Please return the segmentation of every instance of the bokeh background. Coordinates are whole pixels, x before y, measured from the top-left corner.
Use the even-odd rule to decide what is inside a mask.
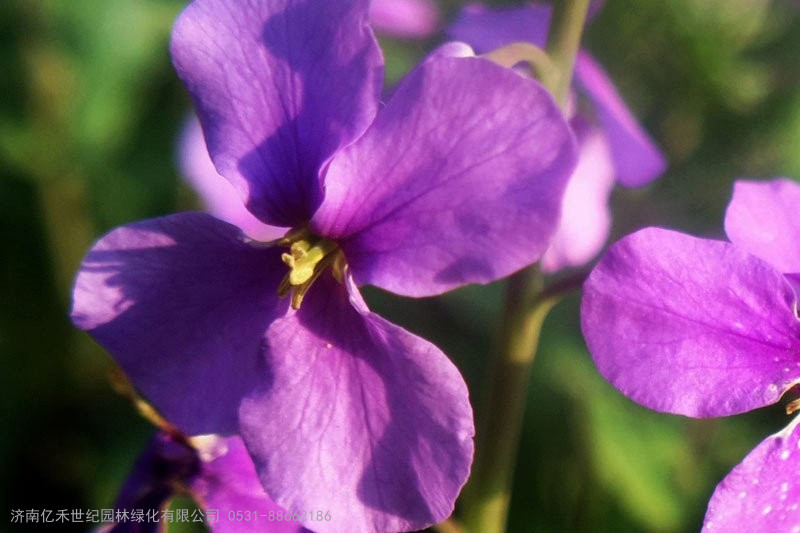
[[[0,493],[0,530],[36,530],[36,526],[10,526],[10,509],[111,508],[118,487],[153,430],[111,386],[112,358],[68,322],[70,286],[79,261],[94,239],[118,224],[201,206],[176,167],[176,141],[191,106],[171,67],[167,46],[171,23],[184,4],[182,0],[3,0],[0,4],[0,393],[0,471],[4,485]],[[665,177],[646,189],[614,192],[614,238],[646,225],[668,226],[701,235],[722,237],[722,219],[735,177],[800,176],[800,8],[790,0],[609,0],[585,34],[586,46],[600,59],[635,112],[667,154],[671,165]],[[688,532],[700,529],[706,503],[716,483],[759,441],[788,423],[781,405],[733,418],[701,421],[650,412],[625,399],[599,377],[585,349],[578,323],[578,294],[560,302],[548,320],[534,367],[513,495],[509,532]],[[474,402],[480,402],[482,380],[502,301],[502,282],[484,287],[469,287],[441,298],[409,301],[369,289],[366,297],[379,313],[438,344],[455,360],[469,382]],[[394,82],[443,37],[441,33],[421,42],[381,38],[386,55],[388,82]],[[456,15],[458,0],[439,1],[443,27]]]

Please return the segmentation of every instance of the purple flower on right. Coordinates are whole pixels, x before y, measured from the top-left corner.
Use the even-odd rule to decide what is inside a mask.
[[[581,103],[571,122],[579,143],[579,162],[568,184],[562,203],[562,215],[558,229],[541,261],[542,270],[549,273],[568,267],[578,267],[593,259],[605,243],[611,228],[611,215],[608,202],[615,181],[627,187],[644,186],[659,177],[667,167],[665,158],[648,134],[638,123],[600,64],[586,50],[581,50],[576,59],[573,85]],[[541,48],[545,46],[552,13],[551,5],[537,4],[514,8],[491,9],[480,4],[470,4],[464,8],[448,30],[449,37],[468,43],[479,53],[485,53],[515,42],[529,42]],[[594,0],[590,5],[590,17],[602,7],[602,2]]]
[[[647,228],[628,236],[611,247],[592,272],[585,284],[582,305],[582,326],[587,345],[600,372],[625,395],[650,409],[700,418],[732,415],[772,404],[800,382],[800,319],[797,300],[800,278],[800,184],[785,178],[771,181],[737,181],[725,218],[725,229],[730,242],[702,239],[665,229]],[[796,417],[784,430],[765,439],[719,484],[710,501],[703,532],[800,532],[800,420]],[[790,404],[786,411],[794,411],[798,404]]]

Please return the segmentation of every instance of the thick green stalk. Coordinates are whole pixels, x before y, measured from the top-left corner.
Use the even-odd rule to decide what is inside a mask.
[[[590,0],[554,0],[552,18],[547,42],[546,50],[552,62],[556,67],[556,74],[553,80],[543,80],[548,89],[561,107],[565,108],[569,93],[574,66],[578,51]]]
[[[558,300],[558,295],[543,292],[542,280],[536,266],[523,270],[510,277],[508,282],[505,309],[498,342],[491,363],[491,367],[479,420],[476,454],[471,477],[462,497],[463,521],[465,533],[501,533],[505,531],[514,470],[527,395],[530,372],[544,320],[552,307]],[[546,50],[553,65],[550,74],[541,80],[562,108],[566,106],[573,69],[590,0],[556,0]]]
[[[549,311],[558,300],[557,296],[541,298],[541,278],[526,270],[513,275],[508,281],[506,304],[497,347],[492,358],[487,388],[480,419],[483,423],[478,432],[478,444],[471,477],[463,498],[465,532],[470,533],[500,533],[504,531],[511,494],[511,485],[521,430],[531,365],[543,323]]]

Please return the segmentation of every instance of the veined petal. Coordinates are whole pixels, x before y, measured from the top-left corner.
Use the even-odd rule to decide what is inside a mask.
[[[612,246],[591,274],[584,287],[582,306],[582,327],[589,349],[600,372],[619,390],[634,400],[652,409],[698,417],[730,415],[776,402],[784,391],[800,380],[800,321],[794,316],[795,294],[785,278],[764,261],[727,242],[699,239],[668,230],[649,228],[631,235]]]
[[[439,22],[439,14],[435,4],[430,0],[372,0],[370,11],[370,20],[376,31],[387,35],[404,38],[424,38],[435,32]]]
[[[249,212],[230,182],[218,174],[209,156],[199,121],[194,117],[186,123],[180,141],[180,165],[182,174],[201,198],[211,214],[220,219],[237,226],[252,239],[265,242],[277,239],[286,233],[286,229],[264,224]]]
[[[763,182],[739,180],[734,185],[733,197],[726,212],[725,223],[726,233],[732,242],[770,263],[781,272],[788,273],[800,272],[800,192],[800,184],[788,179],[777,179]]]
[[[799,417],[795,419],[782,431],[766,439],[747,455],[742,462],[733,469],[717,487],[709,503],[702,532],[707,533],[772,533],[777,532],[800,533],[800,436]]]
[[[175,67],[191,93],[201,121],[211,157],[219,173],[230,180],[245,200],[249,210],[265,223],[280,226],[295,226],[310,219],[319,201],[321,167],[341,147],[355,140],[373,120],[382,84],[382,56],[368,24],[368,0],[286,0],[258,1],[196,0],[180,15],[173,30],[171,48]]]
[[[602,248],[608,237],[611,225],[611,215],[608,203],[614,183],[614,170],[609,147],[605,137],[596,127],[580,124],[575,129],[578,139],[580,154],[577,166],[568,183],[563,199],[561,217],[558,228],[540,263],[542,271],[550,273],[564,268],[580,266],[590,261]]]
[[[266,354],[273,377],[272,385],[255,392],[243,401],[240,413],[242,434],[267,492],[286,509],[322,509],[330,512],[330,521],[314,522],[314,529],[323,533],[351,533],[417,530],[443,520],[452,513],[454,502],[467,477],[472,458],[474,430],[467,389],[457,369],[435,346],[367,311],[356,294],[357,311],[349,301],[346,289],[327,276],[317,281],[298,312],[274,322],[266,335]]]
[[[216,509],[219,514],[219,522],[207,524],[213,533],[237,533],[244,532],[299,533],[308,531],[302,525],[311,523],[305,511],[301,517],[300,511],[289,513],[290,519],[286,519],[287,511],[276,504],[266,493],[260,483],[255,468],[242,440],[238,436],[226,438],[214,436],[205,436],[192,440],[201,442],[196,443],[201,461],[200,471],[189,484],[191,494],[204,509]],[[230,520],[229,511],[234,511],[234,520]]]
[[[485,53],[505,45],[515,42],[529,42],[541,47],[545,47],[551,15],[551,7],[547,5],[535,5],[517,8],[492,9],[479,4],[470,4],[463,8],[456,19],[446,31],[451,38],[469,43],[479,53]]]
[[[503,277],[537,260],[545,250],[558,222],[562,194],[577,158],[573,134],[552,99],[538,83],[483,59],[435,57],[423,63],[408,76],[364,136],[333,159],[327,174],[325,199],[311,223],[314,230],[339,241],[358,284],[373,284],[403,295],[418,296],[437,294],[466,283],[484,283]]]
[[[76,326],[87,331],[114,356],[134,384],[163,415],[189,434],[236,432],[239,399],[265,376],[259,356],[259,346],[270,321],[287,306],[277,299],[276,290],[285,270],[280,258],[280,250],[256,248],[247,243],[239,230],[206,214],[183,213],[136,223],[116,229],[103,237],[96,243],[83,261],[74,286],[71,317]]]
[[[601,127],[605,130],[614,160],[617,181],[627,186],[639,186],[647,184],[663,173],[666,168],[666,160],[651,138],[638,123],[626,105],[602,67],[587,53],[580,51],[575,66],[575,80],[578,86],[582,88],[593,102]]]

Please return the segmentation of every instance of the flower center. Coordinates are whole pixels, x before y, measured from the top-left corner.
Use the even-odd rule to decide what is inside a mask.
[[[291,307],[299,310],[305,295],[312,285],[327,268],[331,266],[331,272],[335,279],[342,284],[344,277],[344,269],[346,265],[342,251],[335,242],[330,240],[313,235],[307,228],[299,228],[290,231],[276,243],[280,246],[289,247],[289,253],[283,253],[281,257],[284,263],[289,267],[289,271],[279,285],[278,294],[281,298],[285,297],[291,292]]]

